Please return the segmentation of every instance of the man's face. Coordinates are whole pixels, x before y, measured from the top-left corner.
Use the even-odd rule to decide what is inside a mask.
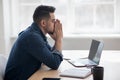
[[[46,28],[46,32],[49,34],[53,34],[54,32],[54,27],[55,21],[55,17],[54,13],[50,13],[50,18],[47,23]]]

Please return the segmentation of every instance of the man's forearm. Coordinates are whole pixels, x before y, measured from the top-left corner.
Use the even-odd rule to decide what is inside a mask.
[[[62,39],[58,39],[60,40],[56,40],[55,43],[54,48],[59,51],[62,52]]]

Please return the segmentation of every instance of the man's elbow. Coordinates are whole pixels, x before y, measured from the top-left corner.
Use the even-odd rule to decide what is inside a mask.
[[[57,70],[59,67],[61,63],[60,61],[59,63],[52,64],[54,65],[50,67],[53,68],[51,69]]]
[[[51,68],[54,70],[56,70],[60,67],[58,66],[56,67]]]
[[[58,69],[60,64],[58,65],[54,65],[52,68],[52,69],[57,70]]]
[[[58,69],[60,65],[63,60],[63,58],[59,58],[61,59],[54,60],[51,64],[51,67],[49,68],[56,70]]]

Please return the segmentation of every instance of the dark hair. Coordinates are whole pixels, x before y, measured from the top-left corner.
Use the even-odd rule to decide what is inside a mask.
[[[55,7],[51,6],[41,5],[37,7],[34,12],[33,17],[33,21],[37,23],[39,21],[41,21],[41,19],[46,18],[50,18],[49,12],[50,13],[54,13],[55,9]]]

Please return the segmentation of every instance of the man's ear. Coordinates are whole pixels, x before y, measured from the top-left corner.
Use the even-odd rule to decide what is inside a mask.
[[[42,26],[46,26],[46,22],[43,18],[43,21],[42,19],[40,23],[41,25]]]

